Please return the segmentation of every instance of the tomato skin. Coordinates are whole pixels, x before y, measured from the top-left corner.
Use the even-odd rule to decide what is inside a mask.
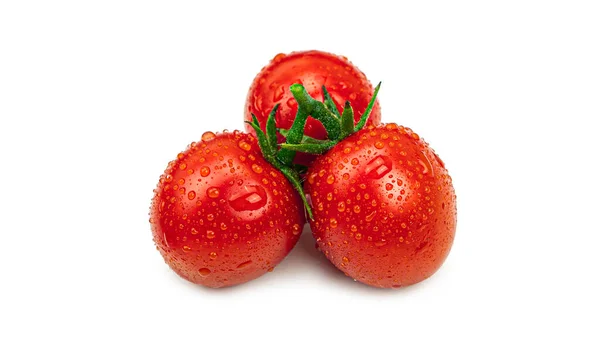
[[[267,118],[275,104],[280,103],[280,107],[276,114],[276,127],[288,129],[292,126],[297,110],[297,104],[288,88],[293,84],[298,83],[303,84],[309,94],[317,100],[323,101],[322,85],[325,85],[340,113],[346,100],[350,101],[354,111],[355,122],[358,122],[368,105],[373,93],[373,86],[361,71],[344,57],[325,52],[313,50],[276,55],[267,66],[263,68],[255,78],[249,90],[246,101],[244,120],[248,121],[253,120],[251,114],[255,114],[264,132]],[[327,134],[322,124],[309,116],[305,129],[305,135],[319,139],[326,139]],[[377,100],[369,118],[370,123],[379,124],[381,117],[380,106]],[[307,165],[313,160],[315,156],[298,153],[296,163]],[[254,135],[254,130],[246,124],[246,131]],[[285,139],[280,136],[280,143]]]
[[[183,278],[197,284],[215,288],[236,285],[256,278],[271,270],[287,255],[297,242],[305,222],[302,203],[291,185],[281,173],[265,161],[253,136],[236,131],[217,134],[206,132],[199,143],[193,143],[173,161],[169,165],[161,177],[152,202],[150,214],[151,229],[156,246],[168,265]]]
[[[363,129],[339,143],[327,153],[317,158],[309,170],[304,187],[312,199],[314,218],[311,222],[311,228],[319,248],[335,266],[354,279],[372,286],[385,288],[406,286],[422,281],[435,273],[445,260],[453,243],[456,227],[456,198],[451,179],[441,160],[418,135],[409,129],[392,124]]]

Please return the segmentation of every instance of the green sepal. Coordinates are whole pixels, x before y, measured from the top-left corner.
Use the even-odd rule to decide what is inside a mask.
[[[324,103],[329,110],[334,113],[335,116],[339,118],[340,113],[338,109],[326,88],[323,84],[322,88],[324,99]]]
[[[377,95],[381,85],[381,82],[379,82],[374,91],[374,93],[372,97],[370,102],[361,118],[354,128],[354,132],[356,132],[362,129],[365,125],[369,117],[376,100]]]
[[[349,101],[346,101],[345,104],[341,119],[342,129],[342,133],[341,137],[342,139],[346,137],[354,132],[354,113]]]
[[[271,162],[274,157],[276,152],[276,148],[270,147],[269,143],[265,134],[260,128],[258,123],[246,121],[246,123],[251,126],[255,130],[257,137],[259,146],[263,155],[267,161]],[[257,118],[252,113],[253,119]]]
[[[269,147],[275,151],[277,150],[277,139],[275,118],[276,112],[281,104],[277,103],[271,111],[268,117],[266,124],[266,135],[269,146]]]

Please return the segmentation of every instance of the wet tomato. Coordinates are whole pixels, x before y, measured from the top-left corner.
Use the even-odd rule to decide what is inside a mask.
[[[310,168],[304,186],[312,200],[314,219],[310,221],[312,231],[320,249],[333,264],[349,276],[361,282],[377,287],[400,287],[420,282],[435,273],[447,257],[453,242],[456,226],[456,199],[452,181],[442,161],[420,137],[409,129],[393,124],[364,128],[341,141],[325,154],[318,157]]]
[[[200,142],[192,144],[168,165],[157,186],[151,207],[150,216],[151,227],[155,244],[167,264],[180,276],[192,282],[210,287],[223,287],[242,283],[256,278],[271,270],[287,255],[297,242],[305,222],[303,205],[291,185],[281,173],[264,160],[256,140],[253,136],[236,131],[217,134],[210,132],[204,133]]]
[[[320,51],[315,50],[276,55],[270,63],[260,71],[253,81],[248,93],[245,108],[244,121],[252,120],[251,114],[255,114],[263,131],[269,114],[275,104],[280,103],[280,107],[276,115],[276,124],[278,128],[288,129],[292,126],[297,110],[297,104],[289,89],[292,84],[302,84],[310,95],[316,99],[323,101],[322,85],[326,87],[340,113],[343,109],[345,101],[349,101],[354,109],[355,123],[359,120],[370,101],[373,88],[366,75],[344,57]],[[319,139],[326,139],[327,134],[323,125],[310,116],[305,127],[305,135]],[[379,103],[377,101],[370,116],[370,122],[376,124],[380,123],[381,115]],[[315,156],[298,153],[296,163],[309,164]],[[246,130],[251,133],[255,133],[253,129],[247,125]],[[280,142],[284,139],[280,135]]]

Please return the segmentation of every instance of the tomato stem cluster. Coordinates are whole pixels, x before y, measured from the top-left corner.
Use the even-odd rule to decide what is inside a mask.
[[[259,145],[265,159],[279,170],[290,182],[300,195],[309,217],[313,218],[312,211],[302,187],[300,174],[307,168],[293,163],[296,152],[301,152],[315,154],[321,154],[326,152],[339,142],[355,132],[359,131],[365,126],[376,100],[381,85],[381,81],[376,87],[370,102],[358,123],[354,125],[354,112],[349,101],[346,101],[341,115],[325,86],[322,86],[324,102],[319,101],[310,96],[304,87],[300,84],[294,84],[290,86],[290,90],[298,104],[296,116],[290,129],[277,129],[275,123],[275,115],[280,105],[276,104],[269,114],[266,124],[265,133],[261,129],[257,117],[252,113],[252,121],[246,121],[256,132]],[[327,133],[327,140],[320,140],[306,136],[304,130],[309,115],[323,124]],[[285,144],[277,144],[277,130],[286,138]]]

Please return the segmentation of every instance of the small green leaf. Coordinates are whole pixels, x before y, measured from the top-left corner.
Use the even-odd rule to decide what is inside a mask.
[[[374,91],[374,93],[370,102],[361,118],[357,124],[354,129],[355,132],[361,130],[365,125],[368,119],[376,100],[377,95],[381,85],[381,82],[379,82]]]
[[[267,161],[271,162],[275,153],[272,148],[270,148],[269,144],[265,135],[263,131],[262,131],[257,123],[247,121],[244,123],[246,123],[251,126],[255,130],[257,137],[259,146],[263,154],[263,155]]]
[[[324,97],[324,103],[329,110],[334,113],[335,116],[339,118],[340,113],[326,88],[323,84],[322,89]]]
[[[280,105],[279,103],[274,106],[274,107],[270,113],[267,120],[266,125],[266,133],[267,139],[269,146],[273,151],[277,151],[277,138],[275,120],[276,111],[277,111]]]
[[[353,133],[354,129],[354,113],[349,101],[346,101],[342,115],[341,121],[342,125],[342,138],[344,138]]]

